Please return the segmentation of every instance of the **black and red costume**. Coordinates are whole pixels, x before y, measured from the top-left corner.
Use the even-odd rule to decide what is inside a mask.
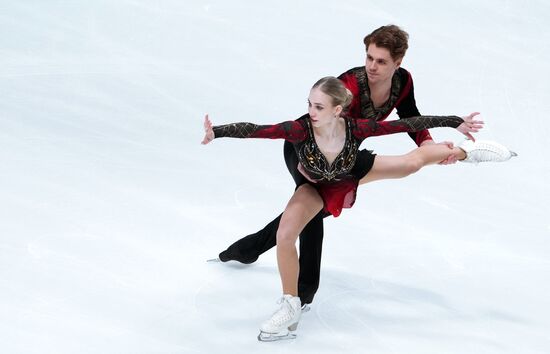
[[[380,107],[374,107],[370,98],[370,94],[365,67],[361,66],[349,70],[338,77],[352,93],[354,97],[348,109],[348,115],[353,118],[366,118],[380,121],[385,120],[395,108],[401,120],[421,115],[415,101],[413,83],[411,75],[406,69],[399,68],[393,76],[390,96],[386,103]],[[300,236],[300,269],[298,290],[302,303],[311,303],[319,285],[323,235],[323,218],[328,215],[323,210],[306,225]],[[235,260],[244,263],[253,263],[263,253],[275,246],[276,242],[276,235],[282,213],[263,228],[257,232],[241,238],[218,255],[221,261]],[[297,170],[298,158],[292,143],[285,141],[284,146],[284,156],[287,167],[297,186],[310,182]],[[358,153],[355,165],[350,172],[356,179],[360,179],[371,169],[375,156],[366,150],[362,150]],[[418,146],[426,140],[431,140],[431,136],[426,129],[418,132],[408,133]]]
[[[336,217],[340,215],[342,208],[350,208],[354,203],[359,180],[351,172],[356,163],[360,144],[367,137],[398,133],[423,131],[428,128],[441,127],[457,127],[464,122],[462,118],[456,116],[434,117],[415,117],[407,119],[385,122],[380,122],[370,119],[362,119],[344,118],[346,135],[343,148],[332,163],[329,163],[316,143],[309,115],[306,114],[298,120],[285,122],[273,125],[259,125],[252,123],[235,123],[213,127],[215,137],[284,139],[292,144],[299,161],[297,168],[311,183],[318,191],[324,202],[324,210]]]

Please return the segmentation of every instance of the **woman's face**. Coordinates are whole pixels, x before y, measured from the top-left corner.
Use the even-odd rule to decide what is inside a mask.
[[[394,61],[388,49],[376,46],[375,44],[370,44],[367,49],[367,54],[365,66],[367,74],[368,80],[370,84],[383,82],[391,79],[394,73],[399,67],[401,63],[401,59]]]
[[[323,92],[318,88],[313,88],[310,92],[308,99],[308,112],[310,116],[313,127],[319,127],[331,123],[340,112],[341,110],[340,106],[333,106],[331,97]]]

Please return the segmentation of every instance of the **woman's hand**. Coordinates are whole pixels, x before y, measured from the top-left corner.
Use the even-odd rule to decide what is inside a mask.
[[[204,145],[209,143],[215,138],[212,126],[212,122],[209,119],[208,114],[205,115],[204,126],[205,136],[202,142],[200,143]]]
[[[437,143],[430,139],[428,139],[421,143],[420,146],[431,145],[437,144],[446,146],[450,149],[454,149],[454,143],[449,141],[445,141]],[[451,154],[445,159],[438,163],[438,164],[443,165],[448,165],[456,163],[458,161],[455,155]]]
[[[458,160],[455,155],[451,154],[450,154],[448,158],[438,163],[441,165],[448,165],[456,163]],[[449,141],[444,141],[436,144],[445,145],[450,149],[453,149],[454,147],[454,143]]]
[[[463,123],[456,128],[458,130],[462,133],[469,139],[473,141],[475,141],[475,139],[472,135],[471,133],[476,133],[482,128],[484,123],[483,121],[476,120],[472,119],[480,113],[478,112],[474,112],[469,115],[464,117],[462,117],[465,123]]]

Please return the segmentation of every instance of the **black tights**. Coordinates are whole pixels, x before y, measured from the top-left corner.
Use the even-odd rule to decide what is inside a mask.
[[[303,304],[312,302],[315,294],[319,286],[320,276],[320,269],[323,235],[323,217],[325,214],[322,210],[305,227],[300,235],[298,294]],[[220,260],[225,261],[233,260],[248,264],[256,261],[259,256],[276,245],[276,236],[279,224],[282,214],[268,224],[261,230],[253,234],[247,236],[235,242],[224,251],[219,254]]]

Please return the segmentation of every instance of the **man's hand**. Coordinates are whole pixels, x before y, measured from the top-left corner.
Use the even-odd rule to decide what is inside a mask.
[[[462,117],[464,121],[457,129],[462,133],[470,140],[475,141],[474,136],[470,133],[476,133],[483,128],[484,122],[479,120],[474,119],[475,116],[479,115],[479,112],[474,112],[466,116]]]

